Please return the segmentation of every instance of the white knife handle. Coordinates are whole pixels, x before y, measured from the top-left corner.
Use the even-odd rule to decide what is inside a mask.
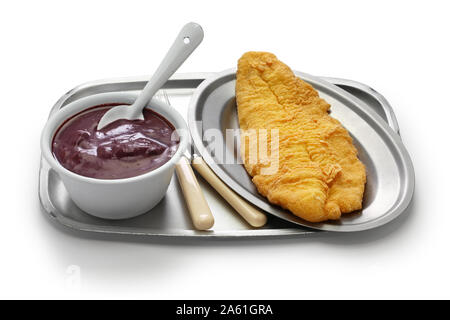
[[[250,225],[254,227],[261,227],[265,225],[267,221],[266,215],[251,205],[243,199],[228,187],[223,181],[219,179],[204,161],[201,157],[195,156],[192,162],[192,165],[197,172],[199,172],[202,177],[228,202]]]

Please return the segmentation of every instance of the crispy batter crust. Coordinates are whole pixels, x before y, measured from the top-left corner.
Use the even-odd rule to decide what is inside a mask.
[[[365,167],[357,157],[357,151],[349,134],[338,121],[328,115],[330,105],[318,95],[317,91],[310,85],[294,75],[291,69],[270,53],[260,52],[246,52],[238,62],[236,94],[240,127],[243,132],[241,136],[241,155],[245,166],[259,192],[271,202],[289,210],[294,214],[308,221],[317,222],[340,218],[341,214],[361,209],[366,176]],[[262,161],[250,161],[257,151],[248,147],[248,141],[244,137],[253,129],[279,129],[279,168],[274,174],[265,174],[263,168],[268,165]],[[267,139],[267,149],[270,150],[271,138]]]

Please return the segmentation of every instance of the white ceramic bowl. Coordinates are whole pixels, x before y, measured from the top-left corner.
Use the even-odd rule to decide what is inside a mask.
[[[44,129],[41,138],[41,148],[43,157],[58,174],[75,204],[84,211],[97,217],[109,219],[121,219],[134,217],[150,210],[164,197],[173,174],[175,165],[186,150],[189,139],[187,126],[181,115],[173,108],[164,103],[154,99],[149,103],[148,107],[160,114],[173,124],[180,136],[180,141],[177,151],[169,161],[160,167],[147,173],[130,178],[109,180],[92,178],[79,175],[64,168],[54,157],[52,153],[52,139],[60,125],[67,119],[83,110],[97,105],[113,103],[133,103],[138,95],[130,93],[103,93],[83,98],[70,103],[51,116]]]

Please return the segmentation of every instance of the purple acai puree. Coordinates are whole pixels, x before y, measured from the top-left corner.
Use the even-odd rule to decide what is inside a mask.
[[[114,105],[110,104],[91,108],[71,118],[62,125],[55,134],[52,144],[52,149],[54,156],[62,166],[71,171],[80,175],[100,179],[117,179],[133,177],[152,171],[170,160],[178,148],[179,138],[172,124],[162,116],[149,109],[144,109],[144,120],[118,120],[105,127],[101,130],[97,130],[97,125],[104,114]]]

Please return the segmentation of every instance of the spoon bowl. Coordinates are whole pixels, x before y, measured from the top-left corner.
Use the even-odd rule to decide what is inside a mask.
[[[108,112],[107,111],[100,121],[97,127],[98,131],[104,128],[110,124],[116,121],[121,119],[134,120],[144,120],[143,112],[136,114],[133,109],[132,105],[121,105],[112,107]]]

